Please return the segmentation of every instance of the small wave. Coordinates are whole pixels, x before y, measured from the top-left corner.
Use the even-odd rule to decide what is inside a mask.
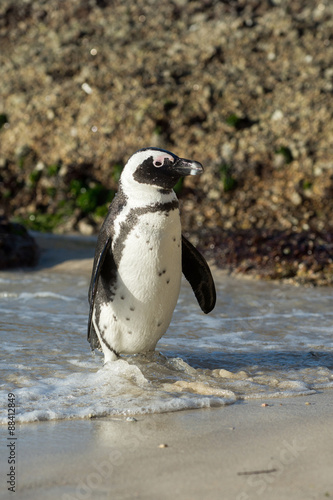
[[[25,301],[42,298],[42,299],[49,298],[70,302],[78,301],[78,298],[66,296],[61,294],[59,294],[49,291],[45,291],[41,292],[34,292],[36,293],[23,292],[17,295],[17,298],[22,300]]]
[[[154,413],[228,405],[240,400],[274,398],[313,394],[318,389],[333,387],[331,370],[318,369],[289,372],[287,377],[280,377],[276,374],[265,372],[256,367],[251,370],[240,370],[235,373],[222,368],[211,369],[194,368],[180,358],[168,358],[158,354],[149,356],[139,355],[124,358],[108,363],[96,371],[84,371],[38,380],[28,386],[17,388],[15,392],[18,403],[17,423],[31,422],[45,420],[94,418],[108,416]],[[0,423],[6,423],[6,415],[2,413]],[[313,375],[319,383],[312,383]]]
[[[9,292],[0,292],[0,298],[6,298],[4,299],[11,298],[17,298],[19,295],[17,293]]]
[[[64,378],[51,378],[39,381],[32,386],[16,389],[15,393],[18,403],[17,422],[29,422],[45,420],[100,417],[110,415],[127,415],[164,412],[223,405],[232,403],[236,401],[236,396],[232,391],[219,389],[203,382],[189,380],[185,362],[177,367],[177,362],[160,362],[143,360],[139,366],[124,359],[109,363],[95,373],[74,373]],[[6,423],[6,417],[3,413],[0,423]],[[151,376],[155,371],[155,377]]]

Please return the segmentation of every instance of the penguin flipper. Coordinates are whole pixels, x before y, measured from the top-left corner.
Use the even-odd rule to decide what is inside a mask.
[[[182,270],[185,277],[189,282],[200,306],[203,312],[207,314],[214,309],[216,301],[216,291],[214,281],[208,265],[205,259],[191,243],[182,235]]]
[[[88,324],[88,333],[87,338],[92,350],[97,349],[101,350],[101,345],[93,324],[92,319],[94,309],[96,293],[101,270],[103,266],[107,253],[111,246],[112,240],[110,236],[106,241],[104,245],[100,245],[100,241],[98,241],[94,261],[92,275],[89,290],[89,300],[90,306]]]

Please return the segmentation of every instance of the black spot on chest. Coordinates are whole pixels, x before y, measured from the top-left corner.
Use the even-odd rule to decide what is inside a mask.
[[[113,247],[113,252],[114,260],[118,266],[121,260],[128,236],[138,223],[141,216],[151,213],[160,213],[164,215],[169,215],[170,211],[178,210],[179,206],[178,199],[172,200],[174,201],[163,203],[158,203],[144,207],[137,208],[131,209],[124,221],[120,224],[120,228],[119,235],[114,242]],[[151,246],[149,249],[150,250],[154,249]]]

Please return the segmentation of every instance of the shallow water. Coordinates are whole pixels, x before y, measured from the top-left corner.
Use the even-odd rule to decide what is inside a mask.
[[[108,415],[127,415],[216,406],[230,404],[240,399],[278,397],[309,394],[333,386],[333,290],[329,288],[312,289],[262,282],[235,279],[219,275],[216,279],[218,298],[216,309],[207,317],[201,312],[189,285],[184,280],[180,298],[168,331],[160,341],[154,355],[127,356],[116,362],[103,366],[103,357],[98,353],[93,357],[86,339],[86,330],[88,310],[87,295],[90,275],[84,268],[81,273],[71,272],[75,266],[71,263],[56,270],[49,267],[56,259],[93,256],[93,245],[87,240],[83,246],[67,250],[58,250],[70,240],[63,238],[59,249],[54,245],[43,255],[41,267],[37,271],[0,272],[0,328],[2,355],[0,368],[1,396],[6,401],[8,392],[14,393],[18,406],[17,422],[54,419],[94,417]],[[6,422],[7,413],[5,408],[1,414],[1,423]]]

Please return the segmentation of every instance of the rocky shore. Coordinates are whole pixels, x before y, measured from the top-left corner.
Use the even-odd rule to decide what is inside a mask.
[[[266,278],[287,279],[298,283],[333,284],[333,4],[328,0],[262,0],[149,1],[91,0],[2,0],[0,7],[0,31],[2,79],[0,90],[0,214],[35,230],[63,232],[97,233],[115,191],[122,166],[135,150],[150,145],[160,146],[205,164],[205,173],[198,179],[186,179],[179,188],[184,230],[198,247],[221,268]]]

